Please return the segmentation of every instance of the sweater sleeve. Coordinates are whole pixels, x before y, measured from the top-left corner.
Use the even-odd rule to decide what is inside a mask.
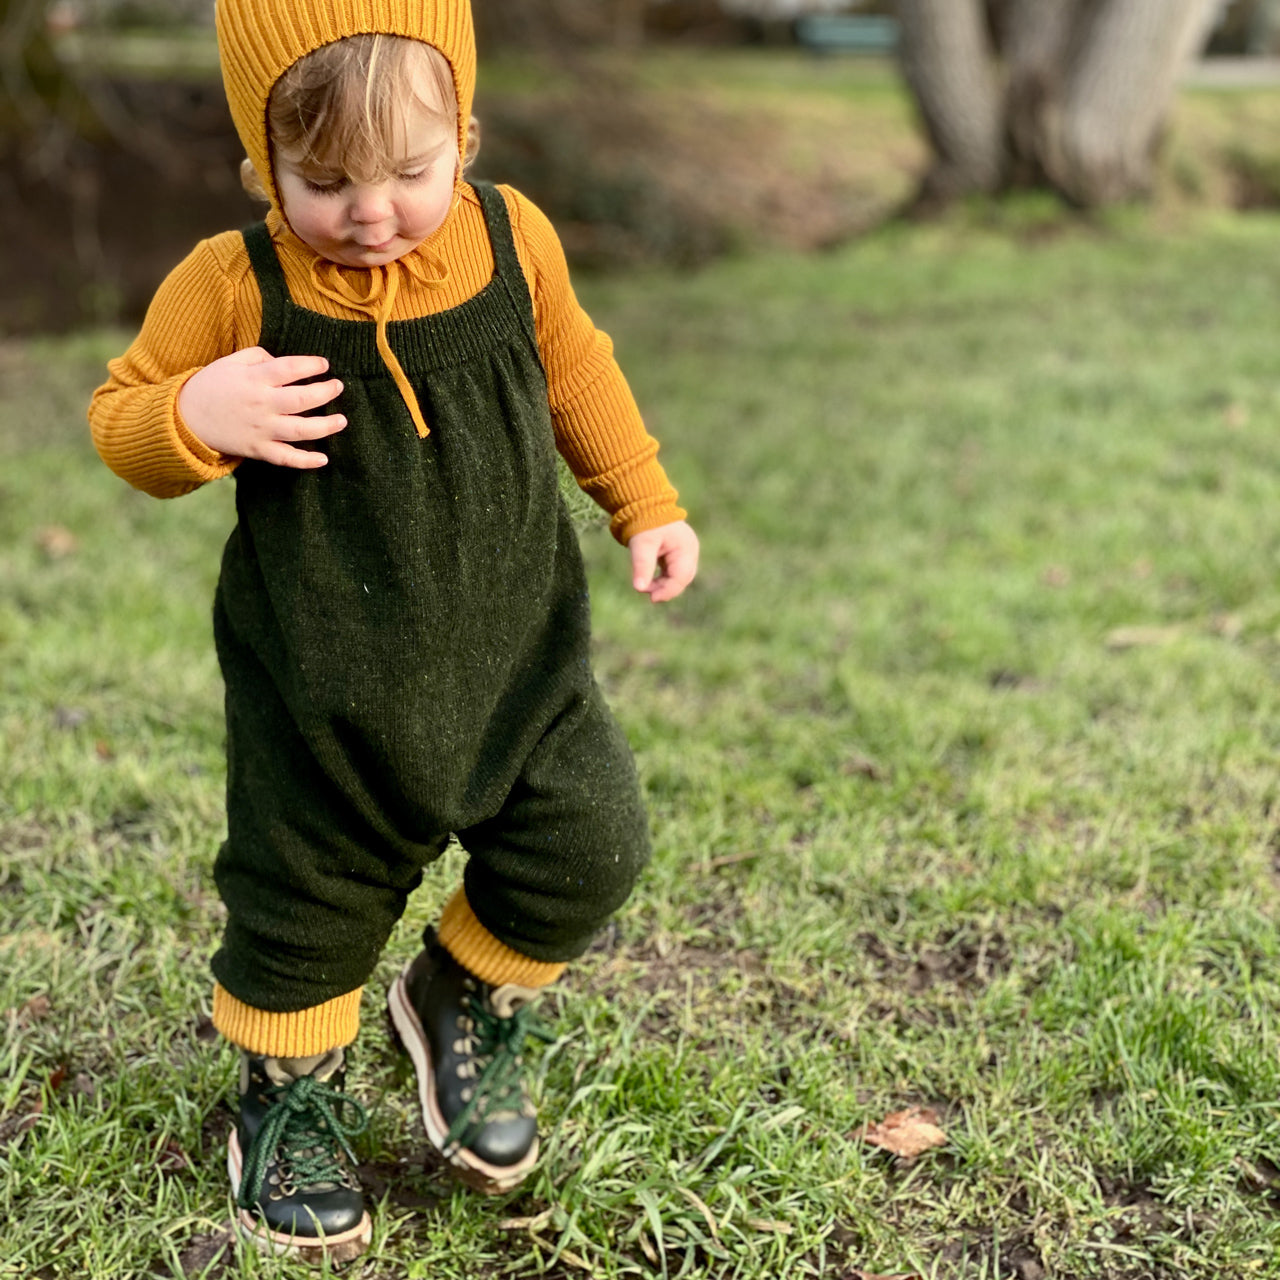
[[[227,236],[201,242],[164,280],[151,303],[139,335],[122,356],[108,363],[109,380],[94,393],[88,416],[95,445],[106,464],[129,483],[157,497],[176,497],[230,473],[239,462],[207,447],[187,429],[178,411],[177,399],[182,386],[198,369],[235,350],[237,278],[228,272]]]
[[[582,489],[611,515],[611,532],[623,545],[638,532],[682,519],[686,515],[657,457],[659,444],[646,430],[630,388],[613,356],[612,340],[594,326],[574,295],[563,249],[548,219],[526,198],[509,188],[504,188],[532,297],[539,349],[547,377],[551,415],[559,450]]]

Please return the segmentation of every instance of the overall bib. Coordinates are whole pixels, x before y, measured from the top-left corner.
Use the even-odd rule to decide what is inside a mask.
[[[247,460],[235,472],[238,523],[226,545],[214,608],[215,639],[227,690],[228,834],[214,873],[230,917],[213,972],[228,992],[255,1008],[286,1013],[322,1004],[365,983],[422,872],[455,834],[469,855],[464,879],[469,904],[487,930],[515,951],[539,961],[571,960],[629,894],[648,855],[647,827],[631,755],[590,671],[588,590],[575,535],[558,491],[554,439],[530,299],[501,192],[476,183],[495,257],[495,273],[481,293],[444,313],[388,324],[388,336],[431,427],[422,439],[376,346],[375,321],[334,319],[294,305],[265,224],[244,232],[263,302],[261,345],[274,355],[324,355],[345,387],[339,400],[317,412],[344,412],[348,427],[315,445],[330,458],[322,469],[298,470]]]

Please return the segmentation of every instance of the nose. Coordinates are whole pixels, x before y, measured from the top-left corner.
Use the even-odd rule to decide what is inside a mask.
[[[352,221],[359,224],[375,224],[391,217],[394,212],[388,183],[359,183],[351,187],[351,199],[349,210]]]

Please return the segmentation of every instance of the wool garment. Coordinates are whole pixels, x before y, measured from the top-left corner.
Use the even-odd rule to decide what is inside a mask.
[[[257,343],[262,321],[262,300],[242,236],[237,230],[201,242],[161,285],[137,337],[123,355],[108,364],[110,379],[95,394],[89,413],[94,439],[105,462],[132,485],[158,497],[177,497],[234,471],[240,461],[211,452],[188,431],[178,411],[178,393],[192,374],[214,360]],[[624,544],[637,532],[685,518],[657,455],[658,445],[646,429],[607,335],[596,329],[575,298],[561,244],[547,219],[534,204],[509,187],[499,187],[507,204],[518,258],[530,290],[539,351],[544,368],[556,445],[582,489],[609,513],[612,534]],[[473,188],[466,184],[449,219],[422,247],[449,262],[450,276],[442,287],[427,290],[410,279],[395,300],[392,323],[451,310],[477,295],[493,278],[494,260],[484,216]],[[266,219],[293,300],[300,306],[333,319],[368,320],[368,315],[317,290],[310,267],[316,255],[294,235],[278,210]]]
[[[649,854],[647,821],[630,751],[591,674],[588,595],[578,543],[557,484],[554,435],[528,291],[502,193],[476,184],[496,260],[491,284],[459,307],[392,326],[389,335],[433,429],[422,437],[379,351],[373,323],[325,317],[292,301],[279,255],[264,223],[244,234],[264,305],[260,345],[274,355],[322,353],[342,378],[347,429],[307,446],[327,453],[327,466],[299,471],[248,460],[235,471],[238,521],[225,549],[214,611],[215,641],[227,688],[228,836],[215,865],[215,879],[229,918],[213,967],[218,982],[241,1003],[272,1013],[312,1010],[363,986],[424,870],[455,836],[467,853],[464,896],[479,925],[501,945],[493,960],[515,953],[540,968],[577,957],[630,893]]]

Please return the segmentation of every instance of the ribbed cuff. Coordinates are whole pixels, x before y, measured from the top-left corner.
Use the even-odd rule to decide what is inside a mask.
[[[264,1011],[243,1003],[219,984],[215,984],[213,1001],[212,1020],[215,1027],[227,1040],[250,1053],[279,1058],[300,1058],[324,1053],[333,1048],[349,1045],[356,1039],[359,1027],[360,988],[317,1006],[295,1012],[284,1013]]]
[[[540,962],[524,956],[507,946],[489,932],[473,913],[463,889],[459,888],[444,908],[438,929],[438,939],[455,960],[472,974],[490,985],[498,986],[510,983],[533,988],[545,986],[559,978],[567,966],[566,962]]]

